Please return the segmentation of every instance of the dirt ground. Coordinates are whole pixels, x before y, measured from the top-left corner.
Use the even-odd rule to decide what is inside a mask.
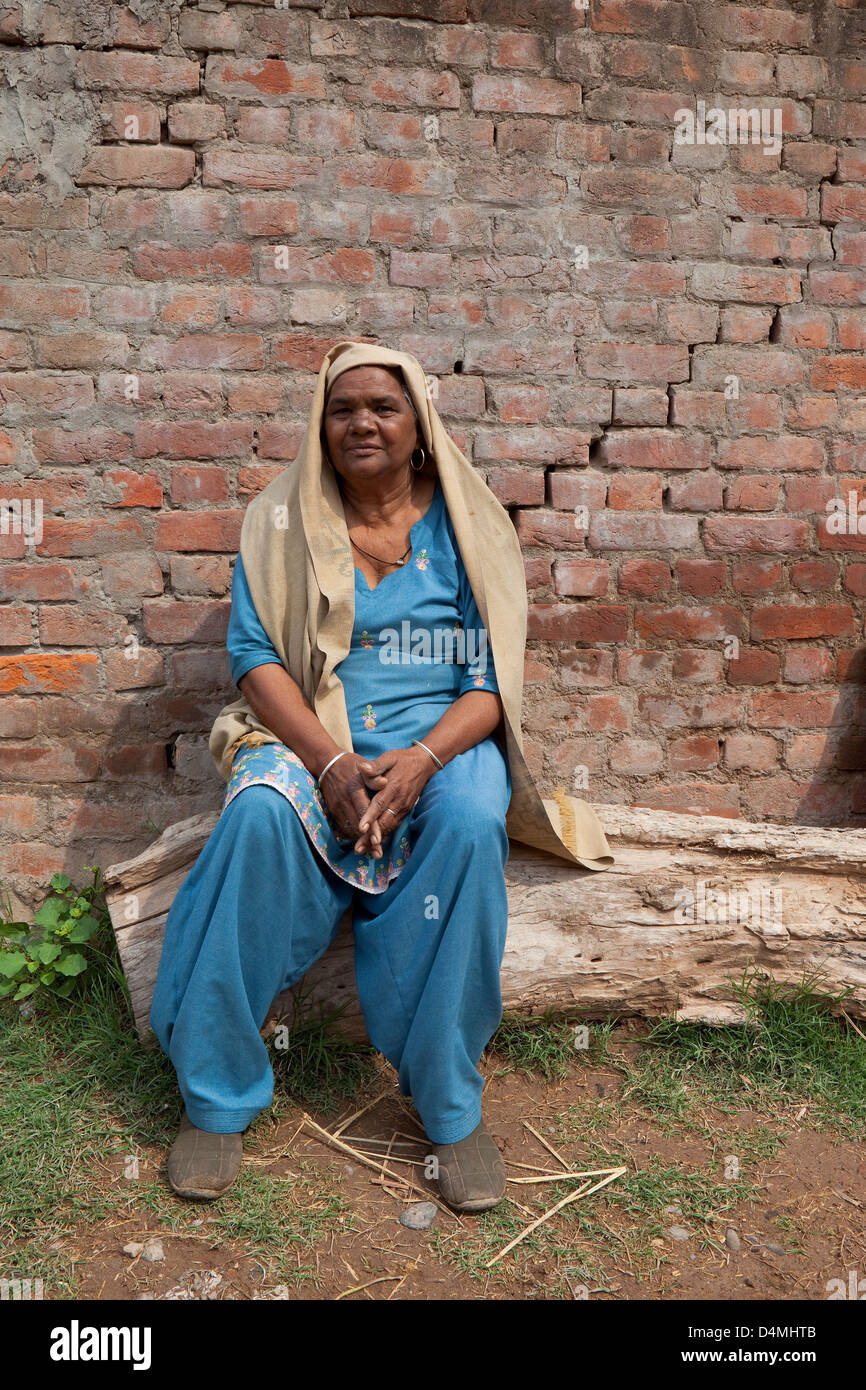
[[[298,1185],[298,1211],[308,1202],[322,1212],[334,1197],[337,1214],[285,1257],[298,1271],[279,1274],[253,1238],[228,1238],[213,1229],[215,1204],[177,1202],[179,1230],[132,1201],[128,1218],[78,1226],[64,1253],[74,1255],[81,1299],[217,1299],[506,1300],[587,1298],[609,1300],[826,1300],[834,1280],[866,1279],[866,1148],[798,1124],[779,1125],[746,1109],[715,1116],[704,1112],[699,1134],[686,1124],[658,1122],[619,1101],[623,1075],[612,1067],[582,1068],[561,1081],[545,1081],[505,1070],[494,1056],[486,1066],[485,1117],[507,1164],[509,1202],[481,1217],[461,1217],[440,1208],[430,1230],[408,1230],[397,1220],[402,1209],[425,1195],[401,1190],[398,1178],[386,1189],[379,1174],[329,1146],[306,1128],[301,1107],[257,1126],[245,1139],[245,1165]],[[436,1197],[436,1184],[424,1179],[423,1156],[429,1150],[410,1102],[398,1095],[392,1070],[382,1061],[378,1101],[347,1128],[342,1138],[354,1146],[422,1160],[390,1166]],[[527,1123],[574,1169],[626,1166],[629,1175],[657,1176],[643,1201],[639,1191],[623,1192],[616,1181],[553,1217],[489,1269],[486,1264],[521,1230],[569,1190],[569,1186],[517,1184],[513,1179],[560,1167]],[[720,1151],[708,1139],[715,1121],[727,1151],[768,1129],[785,1137],[774,1157],[748,1160],[749,1197],[726,1196]],[[697,1221],[682,1193],[703,1179],[718,1199]],[[125,1244],[159,1237],[166,1257],[155,1264],[121,1253]],[[151,1149],[141,1160],[142,1175],[167,1187],[164,1149]],[[365,1103],[364,1098],[328,1118],[311,1111],[311,1118],[331,1131]],[[611,1043],[626,1055],[637,1046],[633,1033],[617,1030]],[[109,1184],[125,1182],[119,1165],[104,1176]],[[596,1112],[584,1137],[580,1116]]]

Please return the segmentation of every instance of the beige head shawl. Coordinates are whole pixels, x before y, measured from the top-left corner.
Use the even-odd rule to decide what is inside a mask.
[[[355,366],[376,365],[401,369],[415,406],[427,451],[433,456],[467,576],[487,633],[504,709],[506,744],[513,789],[506,826],[509,837],[590,869],[604,869],[614,862],[599,820],[589,805],[557,788],[554,799],[542,800],[523,757],[521,723],[527,605],[524,564],[519,543],[510,517],[444,429],[421,365],[411,354],[345,340],[329,350],[321,367],[298,457],[249,503],[241,530],[240,553],[255,608],[264,629],[290,675],[302,689],[319,719],[340,747],[353,750],[343,688],[335,669],[349,652],[354,618],[354,562],[336,474],[321,452],[320,435],[326,391],[338,374]],[[239,743],[279,742],[242,697],[223,709],[214,724],[208,745],[226,781]]]

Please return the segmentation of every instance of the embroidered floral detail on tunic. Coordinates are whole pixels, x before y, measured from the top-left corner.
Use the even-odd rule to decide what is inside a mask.
[[[359,640],[361,648],[370,649],[374,648],[375,641],[374,637],[365,628]]]
[[[268,744],[253,748],[241,746],[235,757],[223,804],[223,809],[244,789],[252,785],[269,785],[288,799],[296,810],[310,840],[321,857],[337,875],[360,889],[373,893],[382,893],[408,861],[411,851],[409,835],[405,832],[383,842],[383,858],[379,860],[354,853],[352,838],[342,839],[336,833],[316,781],[296,754],[281,744]]]
[[[367,729],[374,729],[376,726],[376,715],[371,704],[368,703],[366,707],[362,711],[362,717],[364,724]]]
[[[418,553],[415,558],[416,567],[422,571],[426,570],[430,562],[427,548],[422,548]]]
[[[473,679],[473,683],[476,687],[480,688],[486,684],[485,677],[480,674],[476,674]]]

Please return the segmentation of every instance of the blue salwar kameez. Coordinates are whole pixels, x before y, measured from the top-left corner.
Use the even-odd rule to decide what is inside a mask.
[[[401,1093],[411,1095],[431,1143],[457,1143],[480,1123],[483,1082],[476,1064],[502,1017],[499,977],[507,926],[505,817],[512,789],[507,760],[496,737],[489,736],[433,773],[410,814],[382,842],[382,860],[354,853],[354,840],[337,837],[316,781],[293,752],[280,743],[238,749],[219,820],[169,911],[150,1022],[175,1067],[189,1118],[198,1128],[220,1134],[243,1131],[273,1099],[273,1073],[260,1029],[275,996],[297,982],[330,945],[346,907],[353,905],[356,979],[370,1041],[396,1067]],[[431,506],[411,530],[412,554],[404,567],[386,575],[372,591],[362,571],[355,569],[355,615],[350,651],[338,667],[355,751],[370,759],[427,735],[451,703],[469,689],[497,690],[495,669],[438,481]],[[227,647],[234,681],[256,666],[280,660],[258,620],[239,556],[234,571]]]

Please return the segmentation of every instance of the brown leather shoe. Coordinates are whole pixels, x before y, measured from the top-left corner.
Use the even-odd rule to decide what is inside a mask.
[[[184,1110],[180,1130],[170,1152],[167,1168],[169,1181],[173,1190],[181,1197],[192,1200],[212,1200],[227,1191],[235,1180],[242,1163],[242,1133],[218,1134],[202,1130],[193,1125]]]
[[[438,1161],[438,1182],[441,1195],[448,1205],[458,1211],[470,1213],[482,1212],[495,1206],[504,1198],[506,1187],[505,1168],[499,1149],[482,1120],[471,1134],[457,1143],[445,1145],[433,1145],[433,1153]]]

